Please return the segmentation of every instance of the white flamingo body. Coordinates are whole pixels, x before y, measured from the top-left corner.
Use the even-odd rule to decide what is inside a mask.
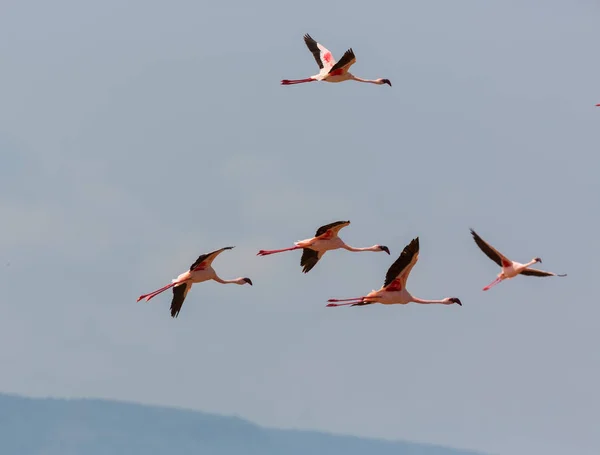
[[[334,59],[331,52],[322,45],[314,40],[310,35],[306,34],[304,40],[308,48],[313,55],[320,69],[319,73],[310,77],[305,79],[289,80],[286,79],[281,81],[281,85],[292,85],[302,83],[317,81],[336,83],[352,80],[359,82],[370,83],[378,85],[387,84],[391,86],[390,80],[382,78],[373,80],[360,78],[355,76],[349,72],[349,68],[356,62],[356,58],[351,48],[347,50],[337,63]]]
[[[171,315],[173,318],[177,317],[188,293],[194,283],[200,283],[205,281],[212,280],[222,284],[236,284],[240,285],[249,284],[253,284],[249,277],[241,277],[229,280],[225,280],[219,277],[216,272],[212,267],[213,260],[221,253],[226,250],[235,248],[231,246],[222,248],[209,253],[200,255],[196,261],[191,265],[188,271],[182,273],[169,284],[159,289],[148,294],[141,295],[136,301],[144,299],[148,301],[157,295],[173,287],[173,298],[171,304]]]
[[[397,290],[386,290],[383,288],[379,290],[372,290],[363,300],[364,302],[379,303],[384,305],[388,305],[397,304],[405,305],[409,303],[414,302],[414,297],[405,289]]]
[[[262,256],[300,249],[304,249],[301,259],[301,264],[304,273],[308,273],[317,263],[321,258],[325,252],[337,249],[343,249],[354,252],[361,252],[366,251],[379,252],[383,251],[389,254],[389,250],[386,246],[380,245],[374,245],[370,247],[357,248],[347,245],[338,235],[339,230],[350,224],[350,221],[338,221],[319,227],[314,237],[307,239],[294,242],[294,247],[275,250],[260,250],[257,255]]]
[[[318,252],[323,253],[327,251],[344,248],[343,249],[349,248],[354,251],[359,250],[369,250],[375,247],[360,248],[356,248],[350,247],[338,236],[334,236],[329,238],[325,238],[313,237],[309,239],[294,242],[295,245],[301,248],[310,248]]]
[[[493,282],[483,288],[484,292],[497,284],[505,280],[514,278],[519,275],[543,277],[554,276],[564,277],[567,274],[558,274],[541,270],[530,268],[531,265],[542,262],[540,257],[533,258],[530,262],[523,264],[509,259],[484,240],[472,229],[469,229],[475,242],[484,253],[492,260],[501,267],[501,271]]]
[[[365,296],[355,298],[343,299],[329,299],[328,302],[336,302],[327,304],[328,307],[347,306],[360,306],[378,303],[386,305],[399,304],[405,305],[411,302],[422,304],[442,304],[446,305],[457,304],[462,306],[461,301],[457,297],[452,297],[436,300],[427,300],[415,297],[408,292],[406,288],[406,282],[411,271],[418,259],[419,251],[419,238],[417,237],[410,242],[404,249],[398,258],[388,270],[383,286],[378,290],[374,290]]]

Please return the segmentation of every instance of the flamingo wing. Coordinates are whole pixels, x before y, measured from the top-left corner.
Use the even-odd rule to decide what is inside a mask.
[[[191,287],[191,283],[187,282],[184,282],[173,287],[173,296],[170,308],[172,317],[175,319],[178,315],[189,290]]]
[[[507,267],[511,265],[512,261],[507,258],[499,252],[493,247],[488,243],[481,238],[473,229],[469,229],[473,237],[475,242],[484,253],[492,260],[501,267]]]
[[[235,246],[229,246],[214,251],[212,252],[200,255],[194,263],[190,267],[190,271],[204,269],[211,265],[214,259],[221,253],[226,250],[233,249]]]
[[[388,270],[383,287],[388,291],[399,291],[405,288],[408,277],[412,269],[418,260],[419,250],[419,238],[416,237],[405,247],[398,258]]]
[[[333,233],[331,234],[336,234],[340,231],[339,230],[346,226],[350,224],[350,221],[338,221],[319,227],[316,232],[315,236],[318,237],[330,231]]]
[[[558,276],[563,277],[568,275],[566,274],[556,274],[556,273],[539,270],[537,269],[527,268],[520,272],[521,275],[531,276],[542,277],[554,276]]]
[[[304,34],[304,40],[308,48],[313,55],[320,69],[324,69],[328,70],[335,64],[335,60],[333,57],[331,52],[323,46],[314,40],[309,34]]]
[[[303,248],[303,253],[301,257],[301,261],[300,264],[303,268],[303,273],[308,273],[317,263],[322,257],[323,253],[309,248]]]
[[[348,71],[350,67],[356,62],[356,58],[352,49],[353,48],[349,48],[343,55],[338,62],[333,65],[329,71],[329,74],[335,73],[337,71],[344,73]]]

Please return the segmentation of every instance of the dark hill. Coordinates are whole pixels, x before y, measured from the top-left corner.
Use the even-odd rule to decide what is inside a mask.
[[[39,399],[0,394],[0,453],[14,455],[186,455],[306,455],[313,454],[336,455],[476,455],[475,452],[404,442],[393,442],[327,434],[309,431],[280,430],[264,428],[238,418],[214,415],[201,412],[92,399]]]

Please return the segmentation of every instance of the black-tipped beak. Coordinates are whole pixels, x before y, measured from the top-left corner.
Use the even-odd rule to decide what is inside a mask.
[[[392,85],[389,79],[385,79],[382,81],[390,86],[392,86]]]
[[[253,285],[253,284],[250,278],[244,278],[244,281],[249,284],[252,285]]]
[[[463,306],[462,305],[461,301],[457,298],[452,298],[451,300],[455,303],[459,305],[459,306]]]
[[[380,246],[380,248],[381,250],[386,252],[389,256],[390,254],[390,252],[387,246]]]

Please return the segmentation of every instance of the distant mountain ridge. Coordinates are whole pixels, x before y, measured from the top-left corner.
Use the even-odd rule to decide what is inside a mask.
[[[285,430],[264,428],[239,418],[208,414],[203,412],[96,399],[28,398],[14,395],[0,394],[0,453],[10,455],[185,455],[343,455],[484,455],[478,452],[407,442],[397,442],[328,434],[311,431]]]

